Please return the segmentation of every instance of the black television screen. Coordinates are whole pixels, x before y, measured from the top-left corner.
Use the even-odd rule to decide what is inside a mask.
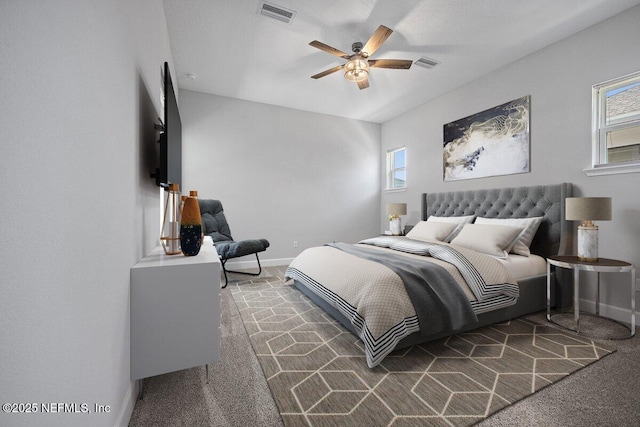
[[[164,121],[163,130],[159,142],[159,170],[157,170],[155,176],[157,185],[165,187],[175,183],[181,185],[181,150],[182,128],[180,115],[173,85],[169,69],[169,65],[165,61],[164,66]]]

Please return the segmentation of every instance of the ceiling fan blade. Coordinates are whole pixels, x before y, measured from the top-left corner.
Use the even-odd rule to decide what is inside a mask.
[[[377,60],[369,60],[368,62],[370,67],[375,68],[380,68],[401,69],[409,69],[412,64],[412,60],[384,59],[379,59]]]
[[[367,79],[357,82],[357,84],[360,90],[365,89],[369,87],[369,83],[368,79]]]
[[[367,56],[371,56],[386,40],[390,35],[394,31],[384,25],[380,25],[373,34],[370,38],[365,45],[362,50]]]
[[[348,59],[349,55],[344,52],[316,40],[315,40],[311,42],[310,41],[309,45],[333,55],[346,59]]]
[[[326,76],[335,72],[342,69],[343,67],[343,65],[339,65],[339,66],[334,67],[321,72],[312,76],[311,77],[311,78],[316,79]]]

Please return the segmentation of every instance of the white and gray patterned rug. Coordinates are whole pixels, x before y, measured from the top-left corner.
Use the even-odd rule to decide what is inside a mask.
[[[569,334],[546,323],[540,324],[530,320],[519,319],[394,352],[373,369],[367,368],[362,342],[289,283],[283,282],[281,274],[229,284],[230,289],[285,425],[290,426],[409,426],[413,425],[462,426],[474,424],[495,412],[557,381],[615,351],[612,347],[598,344],[590,339]]]

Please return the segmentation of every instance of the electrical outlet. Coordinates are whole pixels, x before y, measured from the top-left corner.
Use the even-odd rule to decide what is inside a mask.
[[[293,247],[296,248],[298,247],[298,241],[293,241]]]

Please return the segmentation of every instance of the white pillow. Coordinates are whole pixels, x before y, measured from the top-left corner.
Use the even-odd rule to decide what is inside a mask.
[[[488,224],[465,224],[459,234],[453,240],[450,244],[460,246],[500,258],[506,258],[508,253],[505,249],[509,247],[517,236],[522,232],[522,228],[512,226]]]
[[[475,216],[473,215],[466,216],[461,216],[443,217],[429,216],[426,222],[438,222],[453,223],[458,225],[451,231],[449,235],[445,237],[442,241],[447,242],[451,242],[461,230],[465,224],[472,223]]]
[[[523,228],[523,230],[519,236],[515,239],[512,247],[505,249],[509,252],[525,256],[530,256],[530,250],[529,248],[543,218],[542,217],[520,218],[512,218],[502,219],[477,217],[474,223],[477,224],[489,224],[513,226]]]
[[[441,241],[450,234],[457,225],[458,224],[452,223],[430,221],[432,222],[424,221],[420,221],[407,233],[406,237],[416,240],[425,241]]]

